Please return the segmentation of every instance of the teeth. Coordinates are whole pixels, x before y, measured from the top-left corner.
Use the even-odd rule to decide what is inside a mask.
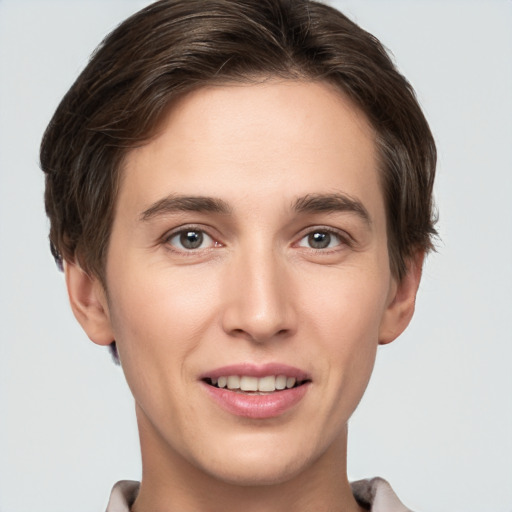
[[[286,386],[287,388],[291,388],[295,385],[296,381],[296,379],[292,377],[288,377],[286,381]]]
[[[277,390],[282,390],[286,388],[286,384],[287,380],[286,376],[281,375],[276,377],[275,386]]]
[[[258,381],[258,390],[264,392],[270,392],[275,391],[276,387],[275,383],[276,381],[275,377],[273,376],[269,376],[261,378]]]
[[[233,375],[229,376],[222,376],[217,379],[213,378],[211,380],[211,384],[220,388],[227,388],[231,390],[239,390],[249,392],[271,392],[293,388],[296,384],[297,380],[293,377],[287,377],[283,375],[274,376],[272,375],[262,377],[242,376]]]
[[[256,377],[242,376],[240,379],[240,389],[243,391],[258,391],[258,380],[260,380]]]
[[[227,379],[227,385],[228,389],[239,389],[240,387],[240,377],[236,376],[228,376]]]

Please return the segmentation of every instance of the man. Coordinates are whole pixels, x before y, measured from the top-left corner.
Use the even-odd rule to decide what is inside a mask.
[[[47,173],[46,206],[51,222],[51,246],[58,263],[63,265],[73,312],[93,342],[113,347],[135,398],[143,465],[142,484],[122,482],[114,488],[108,511],[208,510],[387,511],[407,510],[382,479],[349,484],[346,469],[347,422],[361,398],[371,373],[377,346],[394,341],[411,320],[424,256],[433,244],[432,192],[436,146],[408,82],[398,73],[378,41],[329,6],[307,1],[262,0],[163,1],[154,4],[125,21],[105,40],[59,106],[47,130],[41,148],[42,169]]]

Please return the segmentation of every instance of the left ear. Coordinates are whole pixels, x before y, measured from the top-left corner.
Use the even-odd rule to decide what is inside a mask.
[[[410,322],[414,313],[416,297],[421,278],[424,255],[424,251],[418,251],[407,261],[407,271],[403,278],[399,281],[395,278],[391,288],[389,302],[381,323],[379,331],[379,344],[386,344],[391,342],[397,338],[406,328]]]

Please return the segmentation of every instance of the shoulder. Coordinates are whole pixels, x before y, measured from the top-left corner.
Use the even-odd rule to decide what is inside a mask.
[[[116,483],[112,489],[109,501],[105,512],[130,512],[130,507],[134,502],[139,490],[140,484],[139,482],[131,480],[123,480]]]
[[[360,480],[351,483],[352,491],[356,499],[360,505],[366,508],[371,512],[413,512],[401,502],[387,481],[381,478],[377,477],[376,478]]]

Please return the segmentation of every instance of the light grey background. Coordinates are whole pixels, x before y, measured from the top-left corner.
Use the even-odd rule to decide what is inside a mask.
[[[372,384],[352,420],[348,473],[353,480],[378,474],[390,480],[402,500],[414,510],[448,512],[512,512],[512,49],[512,4],[509,0],[455,1],[341,0],[333,3],[382,40],[393,52],[402,71],[413,82],[437,140],[440,154],[437,194],[442,242],[437,253],[428,259],[418,301],[418,311],[408,331],[396,343],[380,349]],[[100,39],[122,19],[149,2],[131,0],[87,1],[0,0],[0,512],[86,512],[103,510],[112,484],[119,479],[140,477],[140,464],[132,400],[120,369],[112,364],[107,352],[88,341],[70,314],[62,276],[57,272],[47,248],[47,226],[42,203],[43,177],[38,168],[38,145],[47,121]]]

